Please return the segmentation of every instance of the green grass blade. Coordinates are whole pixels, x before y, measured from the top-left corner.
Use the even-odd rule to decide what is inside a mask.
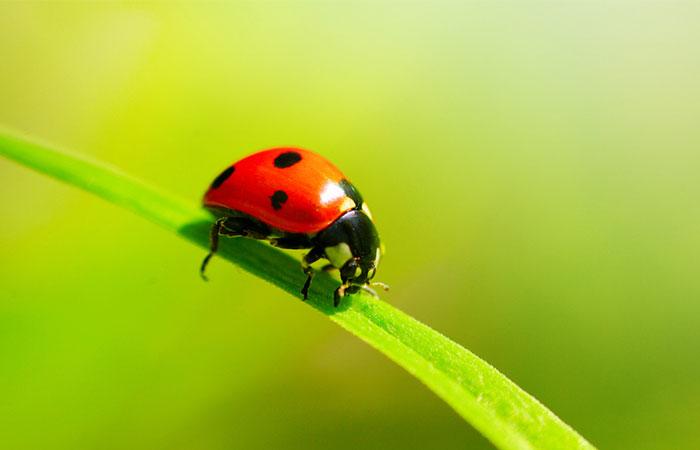
[[[326,274],[319,274],[315,279],[307,304],[383,353],[425,384],[500,449],[588,449],[594,447],[540,403],[479,357],[432,329],[386,303],[361,294],[346,298],[339,309],[332,308],[332,291],[338,283]],[[208,248],[208,235],[212,218],[196,204],[178,199],[106,165],[85,159],[20,136],[0,131],[0,154],[29,167],[93,193],[113,203],[123,206],[204,248]],[[266,244],[246,239],[223,240],[219,256],[268,281],[300,299],[299,289],[304,280],[298,261]],[[195,276],[197,262],[191,262]]]

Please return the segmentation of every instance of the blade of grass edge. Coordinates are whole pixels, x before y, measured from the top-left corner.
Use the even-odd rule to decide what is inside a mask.
[[[330,294],[336,282],[325,274],[318,274],[307,303],[390,358],[426,385],[497,447],[503,449],[590,449],[595,448],[543,405],[494,368],[468,350],[385,302],[360,294],[352,296],[338,310],[332,307]],[[202,247],[208,248],[208,232],[212,218],[197,205],[171,196],[107,165],[53,147],[17,133],[0,129],[0,154],[26,166],[80,188],[132,211],[145,218],[172,231]],[[270,282],[298,298],[303,276],[296,260],[268,245],[245,239],[230,239],[222,246],[219,256]],[[192,263],[195,277],[198,261]]]

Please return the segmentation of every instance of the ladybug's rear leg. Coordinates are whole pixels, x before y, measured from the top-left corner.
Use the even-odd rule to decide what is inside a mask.
[[[210,260],[217,251],[218,247],[219,236],[222,228],[223,223],[227,218],[218,218],[212,227],[210,233],[210,252],[206,256],[202,262],[200,269],[200,275],[204,281],[209,281],[205,274],[206,268]]]
[[[313,247],[302,259],[302,266],[304,273],[308,276],[302,288],[301,292],[304,300],[308,300],[308,293],[314,273],[314,269],[310,265],[325,256],[324,248],[318,247]]]
[[[267,238],[269,231],[265,226],[244,217],[223,217],[216,220],[211,229],[210,236],[210,251],[204,259],[200,268],[200,275],[206,282],[208,279],[205,274],[206,267],[213,256],[218,250],[219,238],[221,235],[233,237],[234,236],[244,236],[259,240]]]

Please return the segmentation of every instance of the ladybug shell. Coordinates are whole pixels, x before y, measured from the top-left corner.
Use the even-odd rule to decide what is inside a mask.
[[[291,147],[281,147],[257,152],[239,161],[225,169],[214,181],[204,196],[203,203],[206,208],[218,212],[229,210],[242,212],[282,232],[313,234],[326,228],[344,213],[358,206],[348,194],[355,191],[339,169],[324,158],[310,151]]]

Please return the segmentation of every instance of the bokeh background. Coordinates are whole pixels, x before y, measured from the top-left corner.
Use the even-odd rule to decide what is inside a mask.
[[[341,166],[370,202],[388,251],[377,277],[393,285],[386,300],[441,331],[494,364],[599,447],[622,449],[700,448],[700,58],[700,5],[696,2],[613,1],[411,2],[367,2],[356,3],[2,4],[0,10],[0,123],[112,164],[195,202],[220,169],[249,152],[277,145],[297,145],[316,150]],[[196,271],[203,251],[115,206],[6,161],[0,161],[0,442],[4,449],[284,449],[490,448],[490,444],[418,382],[375,351],[290,296],[218,259],[211,265],[211,283],[202,283]]]

